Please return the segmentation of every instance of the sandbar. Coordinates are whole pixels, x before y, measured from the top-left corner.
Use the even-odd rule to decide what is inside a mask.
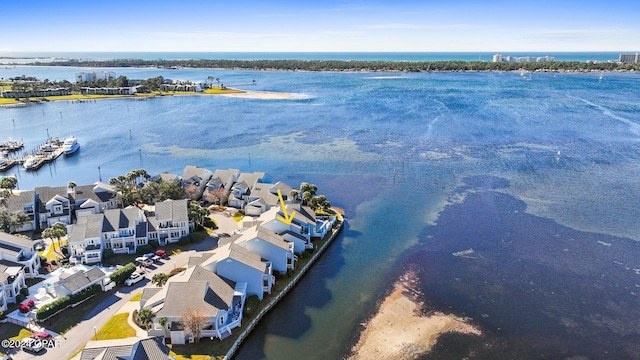
[[[407,273],[394,286],[393,292],[384,300],[375,316],[367,322],[358,342],[353,348],[349,360],[388,359],[415,359],[429,352],[441,334],[452,332],[481,335],[480,331],[461,318],[437,312],[426,315],[421,315],[422,305],[418,299],[415,284],[416,278],[413,274]]]

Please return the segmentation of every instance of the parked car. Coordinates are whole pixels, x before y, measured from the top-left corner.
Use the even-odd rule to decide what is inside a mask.
[[[161,249],[159,249],[155,251],[155,255],[159,256],[159,257],[163,258],[163,259],[168,257],[168,255],[165,250]]]
[[[134,260],[138,263],[147,267],[153,264],[153,261],[148,258],[144,256],[140,257],[138,257]]]
[[[148,253],[146,254],[145,254],[142,256],[148,259],[151,259],[154,255],[154,253]]]
[[[131,274],[129,278],[125,280],[125,283],[127,286],[131,286],[140,281],[145,278],[144,277],[144,276],[139,273],[135,272]]]
[[[25,352],[38,353],[44,350],[44,347],[41,341],[35,339],[28,337],[30,338],[24,338],[21,342],[21,347]]]
[[[41,332],[34,332],[30,335],[30,339],[31,338],[39,340],[49,340],[53,339],[53,336],[47,332],[43,331],[39,331]]]

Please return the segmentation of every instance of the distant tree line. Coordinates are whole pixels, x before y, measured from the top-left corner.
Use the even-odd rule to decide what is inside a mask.
[[[445,71],[449,72],[462,71],[513,71],[517,70],[536,71],[633,71],[640,71],[640,64],[605,62],[592,63],[572,61],[538,62],[497,62],[475,61],[429,61],[419,62],[407,61],[311,60],[226,60],[222,59],[216,60],[201,59],[183,60],[153,60],[131,59],[97,60],[80,60],[72,59],[67,61],[57,62],[36,62],[35,65],[48,66],[102,67],[120,67],[211,68],[259,70],[306,71],[344,71],[407,72],[428,72]]]

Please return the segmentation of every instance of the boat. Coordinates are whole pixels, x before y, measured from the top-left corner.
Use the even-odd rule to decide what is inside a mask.
[[[38,158],[35,156],[27,156],[29,157],[25,158],[23,165],[23,168],[26,170],[30,170],[35,169],[38,162]]]
[[[71,137],[66,138],[63,144],[62,150],[65,155],[70,155],[74,153],[78,150],[80,146],[75,137],[71,136]]]

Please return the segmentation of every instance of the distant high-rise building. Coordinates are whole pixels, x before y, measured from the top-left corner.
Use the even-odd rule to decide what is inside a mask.
[[[526,56],[521,57],[507,56],[503,56],[500,54],[494,54],[493,57],[493,62],[550,62],[555,61],[555,58],[551,56],[538,57]]]
[[[633,54],[620,54],[619,61],[623,63],[640,63],[640,53],[637,53]]]

